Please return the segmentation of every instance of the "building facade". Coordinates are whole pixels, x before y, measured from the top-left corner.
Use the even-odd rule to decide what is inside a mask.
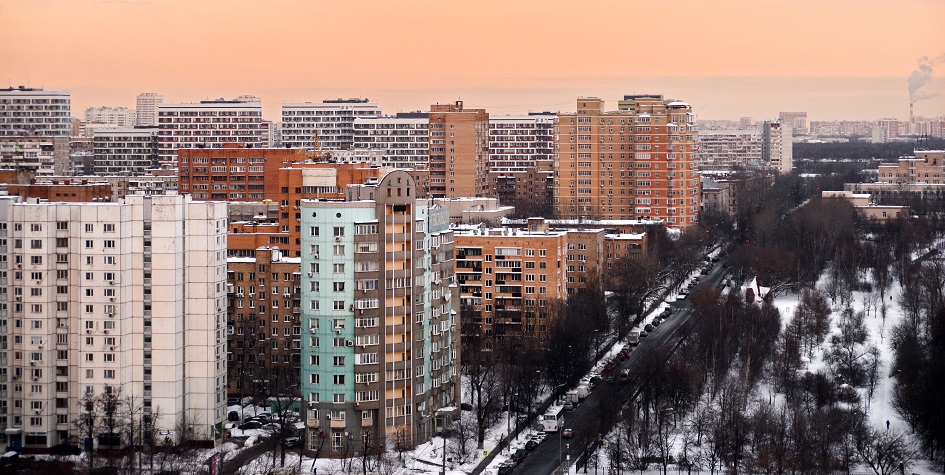
[[[242,398],[250,395],[262,400],[266,397],[290,395],[299,384],[301,343],[300,304],[300,258],[287,258],[278,248],[262,247],[257,249],[253,257],[231,257],[227,259],[228,320],[227,324],[228,344],[227,360],[228,376],[228,396]]]
[[[192,148],[178,150],[178,185],[181,192],[190,193],[198,200],[220,200],[233,202],[260,201],[277,194],[279,169],[304,158],[297,150],[248,147],[246,144],[226,143],[217,148],[209,149]]]
[[[363,116],[355,118],[353,123],[354,149],[380,150],[382,154],[382,163],[386,166],[392,168],[418,168],[427,166],[429,158],[429,114],[421,112],[413,113],[400,113],[395,116]]]
[[[346,201],[302,201],[303,250],[302,257],[302,393],[307,405],[306,423],[313,449],[318,444],[318,432],[325,431],[330,453],[361,450],[367,445],[398,439],[417,444],[429,440],[439,426],[438,410],[459,405],[460,395],[459,372],[458,289],[453,283],[453,243],[448,214],[416,199],[413,180],[407,172],[398,170],[385,174],[377,185],[349,186]]]
[[[163,96],[155,93],[140,93],[136,99],[136,121],[135,125],[140,126],[151,127],[158,126],[158,108],[163,102]]]
[[[0,137],[0,168],[27,171],[38,177],[47,177],[53,175],[65,175],[70,169],[69,144],[69,138],[62,136],[37,137],[32,136],[12,136],[8,137]]]
[[[810,126],[806,112],[780,112],[779,114],[778,123],[791,130],[792,134],[803,135],[808,135],[810,132]]]
[[[0,89],[0,137],[21,136],[30,136],[69,137],[72,131],[71,114],[71,97],[69,92],[61,91],[48,91],[37,88],[20,87]]]
[[[760,128],[734,129],[700,130],[697,139],[698,156],[700,168],[713,167],[722,167],[743,166],[760,163],[762,154],[762,136]]]
[[[179,422],[193,426],[195,439],[211,443],[220,438],[225,407],[226,204],[192,202],[188,196],[154,196],[132,196],[122,203],[75,203],[21,202],[11,197],[0,200],[0,248],[3,254],[0,293],[0,375],[5,380],[0,387],[0,443],[40,451],[81,438],[76,422],[80,414],[79,400],[88,393],[94,396],[117,390],[140,401],[142,416],[160,415],[153,424],[173,441]]]
[[[101,107],[90,107],[85,110],[85,124],[105,124],[117,127],[133,127],[137,124],[136,115],[136,111],[123,107],[110,107],[105,106]]]
[[[487,196],[488,192],[489,116],[485,109],[470,109],[464,107],[463,101],[456,101],[450,104],[432,104],[429,116],[430,139],[429,152],[429,197],[434,198],[449,198]]]
[[[159,162],[169,164],[176,164],[178,150],[189,148],[220,148],[227,143],[236,143],[250,147],[259,148],[263,146],[266,140],[262,117],[261,103],[219,99],[196,103],[162,104],[158,106],[158,136]]]
[[[341,150],[351,148],[354,143],[354,122],[357,117],[381,115],[381,107],[367,99],[337,99],[335,100],[325,100],[320,103],[307,102],[301,103],[283,103],[282,110],[281,140],[284,147],[309,149],[316,148],[313,139],[317,133],[320,148],[324,150]]]
[[[762,138],[761,149],[762,155],[761,160],[774,170],[780,173],[790,173],[793,167],[793,135],[790,127],[778,122],[766,121],[762,123],[761,130]]]
[[[626,95],[619,105],[620,111],[604,112],[604,101],[596,98],[578,98],[576,114],[560,114],[557,129],[554,194],[555,210],[559,217],[577,219],[616,219],[651,218],[664,220],[668,226],[684,228],[696,224],[700,200],[696,145],[696,130],[690,105],[680,101],[664,100],[661,95]]]
[[[93,137],[93,157],[92,174],[99,175],[143,175],[150,169],[156,168],[158,163],[158,127],[123,127],[121,128],[107,128],[95,130]]]

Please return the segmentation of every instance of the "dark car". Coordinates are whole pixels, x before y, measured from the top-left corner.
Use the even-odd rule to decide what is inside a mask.
[[[663,319],[659,317],[657,317],[651,322],[654,327],[657,327],[662,323]]]
[[[514,468],[514,464],[510,463],[504,463],[498,466],[497,475],[508,475],[512,473],[513,473]]]
[[[659,315],[664,318],[670,316],[672,313],[672,309],[670,308],[667,308]]]
[[[261,428],[263,424],[261,422],[257,421],[248,421],[239,426],[239,429],[244,430],[255,429],[259,429]]]
[[[653,332],[655,328],[655,326],[651,324],[646,324],[644,328],[644,331],[649,332]]]
[[[608,372],[614,370],[616,367],[616,365],[613,361],[606,363],[603,369],[604,372]]]
[[[525,446],[524,446],[527,451],[532,451],[536,448],[538,447],[539,443],[538,441],[531,439],[526,442]]]
[[[621,352],[617,354],[617,358],[619,361],[623,361],[625,360],[627,356],[624,352]]]
[[[644,330],[642,331],[640,331],[640,335],[639,336],[640,338],[644,338],[648,336],[648,332]]]
[[[236,411],[230,411],[228,414],[228,421],[233,422],[238,422],[239,420],[239,413]]]
[[[592,385],[596,385],[600,383],[602,377],[595,375],[589,379],[590,384]]]
[[[526,450],[522,448],[519,448],[512,454],[510,458],[516,465],[521,463],[524,459],[527,454]]]
[[[569,428],[564,428],[561,434],[562,439],[563,438],[573,438],[574,434],[573,429]]]

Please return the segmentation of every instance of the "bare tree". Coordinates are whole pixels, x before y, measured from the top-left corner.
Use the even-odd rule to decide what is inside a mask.
[[[863,426],[855,435],[855,449],[859,459],[877,475],[891,475],[898,471],[904,472],[904,468],[912,465],[917,455],[906,435],[896,430],[877,430],[867,426]]]
[[[100,428],[100,418],[97,412],[97,398],[93,392],[87,392],[79,399],[78,404],[81,412],[75,421],[75,424],[84,438],[84,442],[83,446],[87,456],[88,472],[95,470],[95,461],[94,456],[95,448],[94,439],[97,432]]]

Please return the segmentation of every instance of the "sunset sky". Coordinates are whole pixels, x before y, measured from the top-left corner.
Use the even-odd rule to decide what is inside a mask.
[[[857,0],[629,1],[486,0],[470,1],[420,0],[379,1],[297,0],[0,0],[0,87],[26,85],[72,92],[73,116],[82,117],[86,106],[132,106],[139,92],[158,92],[170,103],[252,94],[263,98],[265,117],[278,120],[281,102],[320,101],[327,98],[368,97],[388,112],[428,109],[430,103],[464,100],[467,106],[487,108],[491,113],[522,113],[530,111],[574,111],[577,96],[601,96],[612,109],[623,94],[658,93],[690,102],[701,119],[773,118],[780,111],[807,111],[811,120],[908,118],[908,79],[924,55],[932,71],[929,82],[919,90],[922,95],[942,94],[916,103],[916,115],[945,115],[945,0]]]

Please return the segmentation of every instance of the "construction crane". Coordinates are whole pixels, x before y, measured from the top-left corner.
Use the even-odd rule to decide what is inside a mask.
[[[322,150],[321,147],[317,131],[315,131],[312,137],[313,145],[313,150],[309,151],[303,148],[298,151],[299,155],[303,157],[302,160],[316,162],[324,162],[331,158],[331,152]]]

